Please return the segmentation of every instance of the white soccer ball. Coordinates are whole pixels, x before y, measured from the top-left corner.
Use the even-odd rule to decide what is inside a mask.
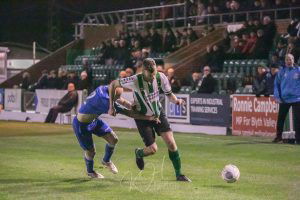
[[[240,172],[238,168],[235,165],[229,164],[225,166],[221,173],[221,175],[223,179],[224,180],[228,183],[232,183],[236,182],[239,178],[240,176]]]

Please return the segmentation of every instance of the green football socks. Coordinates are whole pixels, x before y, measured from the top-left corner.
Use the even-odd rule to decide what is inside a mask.
[[[181,162],[178,150],[174,151],[176,152],[171,152],[169,149],[168,153],[169,151],[169,157],[172,162],[175,172],[177,178],[180,174],[181,176]]]

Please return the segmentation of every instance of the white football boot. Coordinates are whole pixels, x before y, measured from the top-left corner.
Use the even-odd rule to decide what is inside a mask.
[[[108,162],[106,162],[102,160],[102,164],[112,172],[113,174],[117,174],[118,173],[118,169],[117,168],[112,161]]]
[[[87,173],[87,175],[91,178],[99,179],[103,179],[105,177],[103,175],[95,171],[91,173]]]

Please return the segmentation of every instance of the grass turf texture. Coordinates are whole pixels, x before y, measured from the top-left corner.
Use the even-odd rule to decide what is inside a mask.
[[[142,142],[136,130],[115,129],[120,139],[113,160],[119,169],[119,174],[114,175],[100,166],[99,161],[103,154],[105,144],[101,138],[95,138],[97,152],[95,166],[96,170],[105,176],[105,180],[92,180],[86,177],[82,152],[79,146],[70,126],[64,125],[47,125],[38,123],[2,122],[0,124],[0,199],[127,199],[184,199],[249,200],[276,199],[280,200],[287,199],[300,199],[300,146],[268,143],[271,139],[252,137],[214,136],[190,134],[175,134],[181,155],[183,170],[186,175],[192,179],[192,183],[176,182],[170,160],[167,156],[167,150],[161,139],[157,139],[159,150],[156,155],[146,158],[146,166],[144,171],[140,172],[135,165],[134,154],[134,147],[142,147]],[[237,165],[241,172],[241,178],[237,183],[229,184],[224,182],[220,177],[220,172],[225,165],[230,163]]]

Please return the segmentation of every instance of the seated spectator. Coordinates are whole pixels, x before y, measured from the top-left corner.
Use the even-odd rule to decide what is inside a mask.
[[[285,58],[285,57],[287,50],[286,43],[285,45],[284,41],[280,40],[277,45],[276,50],[275,48],[275,53],[278,55],[280,60],[284,60]]]
[[[273,53],[270,61],[270,66],[273,65],[282,66],[283,64],[283,62],[279,60],[279,57],[277,53]]]
[[[55,70],[51,70],[48,78],[47,88],[50,89],[56,89],[58,86],[57,78]]]
[[[266,90],[266,70],[265,66],[260,65],[257,69],[257,74],[254,78],[253,83],[253,93],[257,96],[255,97],[260,97],[260,95],[265,95],[267,91]]]
[[[174,74],[175,76],[175,72],[174,68],[171,67],[167,69],[167,77],[169,81],[173,92],[176,93],[180,91],[181,85],[180,80],[175,77]]]
[[[71,111],[72,108],[77,105],[78,99],[78,94],[76,90],[75,89],[75,84],[73,83],[69,83],[68,86],[68,93],[59,101],[58,105],[51,108],[45,120],[45,123],[55,123],[58,113],[65,113]]]
[[[80,76],[80,80],[78,82],[78,90],[85,90],[90,91],[90,83],[88,77],[88,73],[87,75],[86,71],[82,71]]]
[[[198,86],[200,81],[202,77],[201,78],[201,73],[199,72],[193,72],[192,74],[192,78],[187,81],[191,82],[188,84],[191,86],[192,90],[194,90],[198,89]]]
[[[187,29],[187,36],[190,40],[190,42],[192,42],[198,39],[199,38],[194,30],[190,27],[190,28]]]
[[[270,73],[269,71],[266,75],[266,91],[265,96],[269,96],[274,94],[274,83],[276,75],[277,74],[279,65],[275,64],[272,64],[270,67]]]
[[[211,73],[211,70],[209,66],[205,66],[203,69],[203,77],[201,81],[199,81],[198,88],[199,86],[198,93],[203,93],[210,94],[214,92],[215,90],[216,85],[216,81],[213,77]]]
[[[20,84],[20,88],[26,90],[28,90],[30,85],[31,85],[30,74],[28,72],[24,72],[22,75],[22,83]]]

